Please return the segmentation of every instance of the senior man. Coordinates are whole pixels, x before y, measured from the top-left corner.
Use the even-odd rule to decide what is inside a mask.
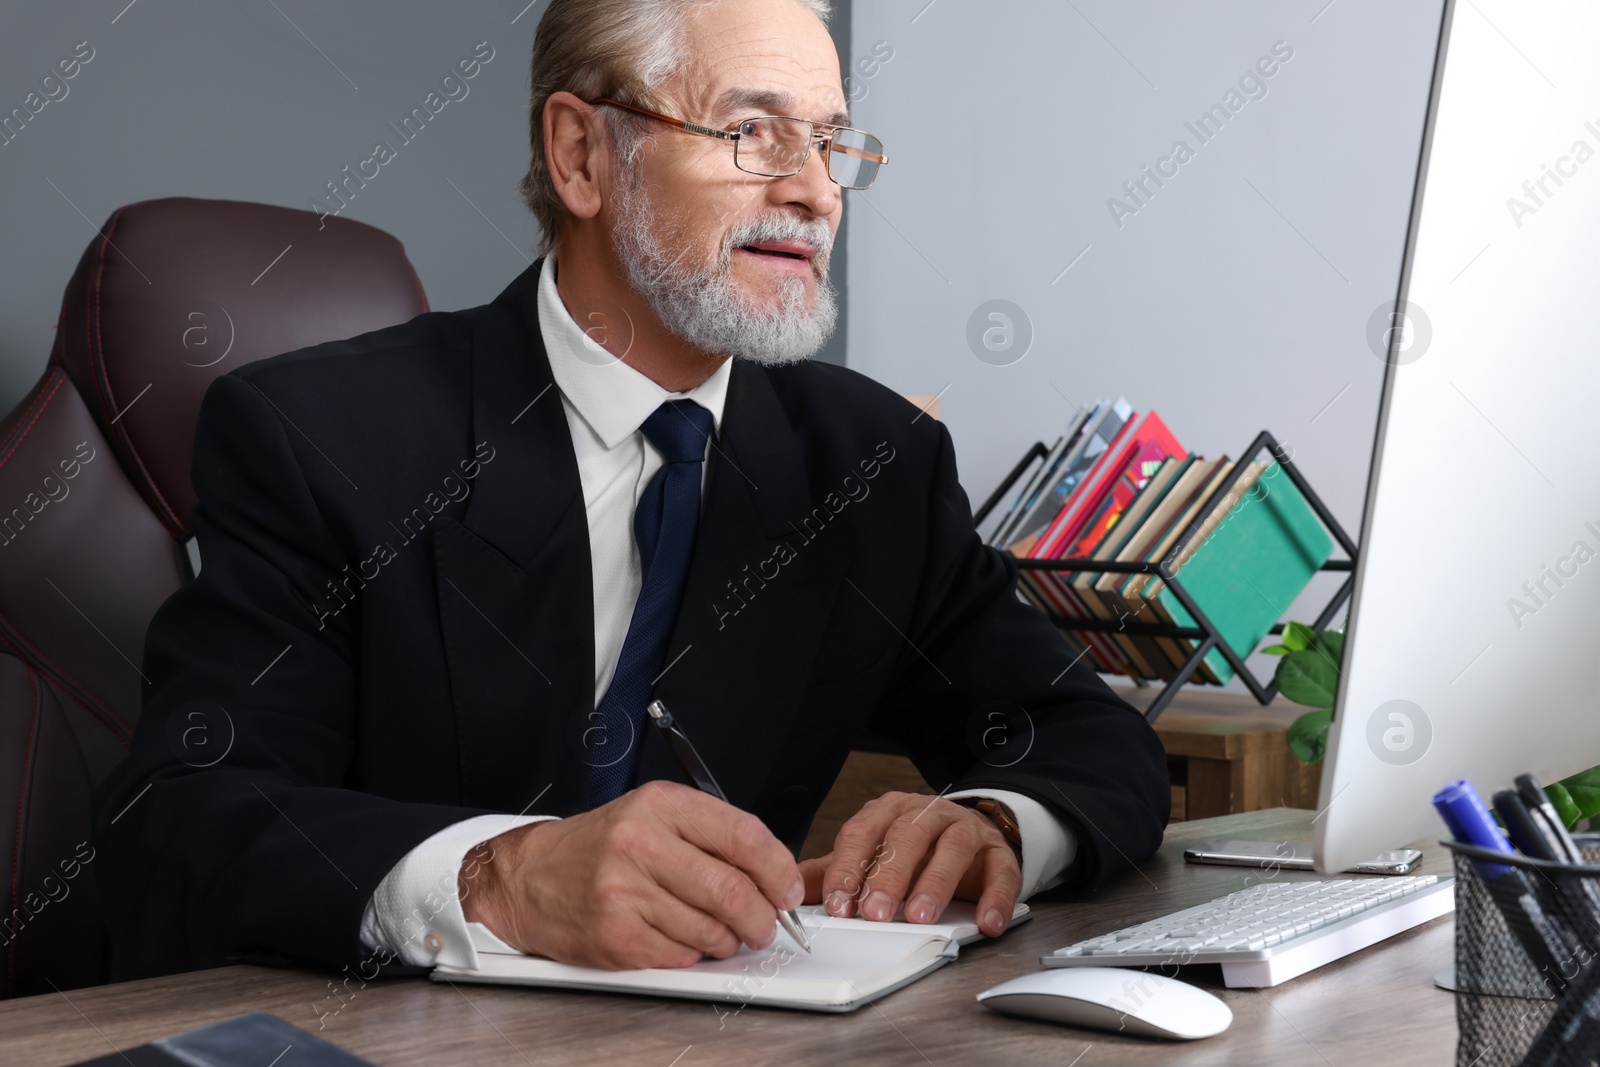
[[[252,959],[387,971],[476,961],[471,921],[522,951],[604,968],[679,966],[773,943],[777,910],[820,900],[832,914],[933,923],[953,899],[975,901],[983,931],[1000,934],[1017,899],[1051,888],[1088,888],[1158,846],[1169,802],[1163,753],[1152,731],[1017,594],[1015,564],[978,540],[945,427],[858,372],[810,361],[836,321],[827,265],[848,190],[867,188],[888,161],[879,139],[849,126],[825,0],[550,0],[533,48],[530,167],[521,189],[544,234],[546,254],[491,303],[280,356],[216,380],[202,407],[193,466],[201,573],[159,610],[146,639],[147,700],[131,752],[98,795],[96,843],[118,979]],[[830,856],[797,864],[794,854],[861,729],[896,738],[934,789],[873,800],[842,827]],[[644,712],[649,699],[664,699],[726,791],[728,803],[689,787]],[[225,707],[233,744],[220,759],[186,760],[174,737]],[[254,685],[251,669],[282,649],[282,659]]]

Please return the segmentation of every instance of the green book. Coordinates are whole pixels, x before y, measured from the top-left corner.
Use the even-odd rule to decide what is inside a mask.
[[[1332,554],[1334,542],[1294,483],[1275,462],[1268,467],[1253,490],[1222,521],[1176,575],[1178,580],[1232,648],[1244,658],[1253,651]],[[1170,588],[1163,587],[1155,601],[1176,626],[1196,625]],[[1222,685],[1235,673],[1220,650],[1213,648],[1204,659]],[[1182,643],[1192,650],[1192,639]]]

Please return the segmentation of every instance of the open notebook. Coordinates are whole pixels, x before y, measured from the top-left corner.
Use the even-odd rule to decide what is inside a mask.
[[[528,985],[664,996],[837,1012],[849,1011],[921,978],[957,956],[958,946],[981,938],[972,903],[952,902],[938,924],[885,923],[830,917],[819,904],[796,909],[812,943],[809,956],[781,932],[772,947],[758,952],[745,947],[727,960],[706,959],[689,968],[610,971],[565,964],[516,952],[479,924],[468,924],[481,960],[478,970],[438,965],[430,975],[434,980]],[[1011,926],[1032,917],[1027,904],[1017,903]]]

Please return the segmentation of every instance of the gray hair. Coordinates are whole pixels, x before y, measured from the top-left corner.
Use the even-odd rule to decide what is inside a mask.
[[[719,0],[551,0],[538,26],[533,49],[529,125],[531,157],[528,171],[519,184],[520,195],[542,229],[540,253],[548,252],[553,245],[562,206],[551,177],[544,147],[543,114],[548,99],[557,92],[570,92],[586,100],[605,94],[660,111],[656,90],[686,63],[682,29],[689,13]],[[636,160],[648,120],[615,108],[605,108],[605,121],[622,164],[630,167]],[[832,0],[795,0],[826,24],[832,16]]]

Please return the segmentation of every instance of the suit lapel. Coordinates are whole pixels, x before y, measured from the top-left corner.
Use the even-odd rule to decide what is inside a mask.
[[[587,775],[570,735],[587,725],[573,716],[593,708],[593,595],[587,521],[570,430],[538,328],[536,294],[541,261],[521,275],[487,308],[476,332],[472,354],[473,445],[494,455],[482,468],[461,524],[440,520],[435,539],[437,590],[456,714],[462,804],[519,811],[539,797],[536,813],[565,814],[583,807]]]

